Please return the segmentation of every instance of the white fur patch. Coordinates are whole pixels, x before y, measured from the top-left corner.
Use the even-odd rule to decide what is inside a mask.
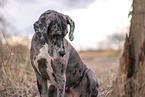
[[[38,62],[37,61],[42,58],[46,59],[47,63],[47,69],[46,69],[48,74],[50,78],[50,80],[48,80],[49,83],[53,85],[56,85],[56,83],[53,76],[52,77],[53,70],[51,66],[51,61],[52,57],[49,55],[48,50],[48,45],[46,42],[40,50],[40,53],[37,55],[35,61],[34,59],[34,63],[39,73],[41,74],[38,67]]]

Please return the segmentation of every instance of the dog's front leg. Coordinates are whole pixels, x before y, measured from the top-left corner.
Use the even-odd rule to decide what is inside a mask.
[[[66,79],[65,71],[66,73],[66,64],[64,60],[55,60],[53,61],[52,62],[52,67],[55,73],[55,75],[57,83],[57,97],[64,97],[65,93],[65,89]]]
[[[57,88],[57,97],[64,97],[65,93],[65,86],[66,80],[65,75],[57,75],[56,73],[57,85],[58,83]]]
[[[39,92],[41,97],[47,97],[48,95],[47,84],[47,80],[45,79],[38,79],[38,76],[37,79],[37,84]]]

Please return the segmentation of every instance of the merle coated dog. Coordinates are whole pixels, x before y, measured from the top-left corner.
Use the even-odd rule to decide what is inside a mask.
[[[30,54],[32,67],[33,67],[37,77],[37,83],[39,92],[41,97],[97,97],[98,93],[99,84],[96,76],[94,72],[85,65],[80,58],[79,54],[77,52],[68,41],[64,38],[68,32],[67,24],[68,25],[69,24],[70,25],[69,38],[71,41],[74,39],[73,34],[75,26],[74,22],[72,20],[69,16],[65,15],[64,15],[53,10],[48,10],[42,14],[38,20],[34,23],[34,27],[35,33],[32,39],[31,46],[31,50]]]

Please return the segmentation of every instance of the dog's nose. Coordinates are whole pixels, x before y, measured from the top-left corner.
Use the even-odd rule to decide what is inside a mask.
[[[59,53],[62,58],[66,53],[64,52],[66,51],[60,51]]]

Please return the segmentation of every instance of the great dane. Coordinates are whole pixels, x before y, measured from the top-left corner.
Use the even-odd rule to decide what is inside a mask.
[[[49,10],[45,12],[44,12],[34,24],[34,27],[35,33],[32,39],[31,46],[31,50],[30,54],[32,67],[33,67],[37,77],[37,83],[39,92],[41,97],[97,97],[98,93],[99,84],[96,76],[92,69],[87,68],[87,67],[82,61],[80,58],[79,54],[77,52],[68,41],[64,38],[68,32],[67,24],[68,25],[69,24],[70,25],[69,38],[71,41],[74,39],[73,34],[75,26],[74,22],[72,20],[69,16],[65,15],[62,14],[53,10]]]

